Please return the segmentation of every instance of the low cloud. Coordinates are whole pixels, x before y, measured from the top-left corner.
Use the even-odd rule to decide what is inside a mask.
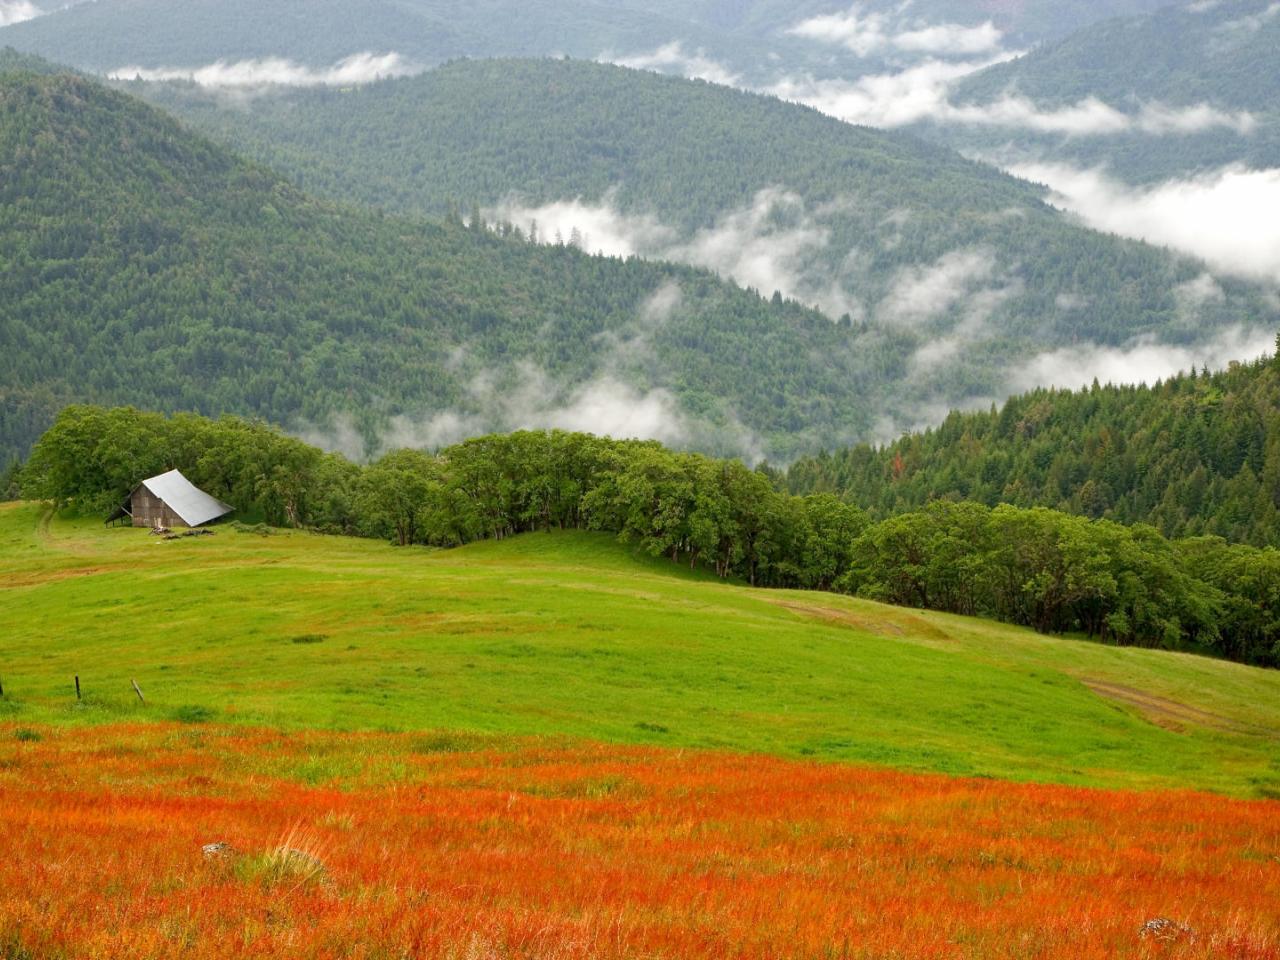
[[[691,53],[686,51],[682,43],[677,41],[662,46],[651,52],[628,56],[616,57],[608,54],[602,55],[601,60],[629,68],[665,72],[674,72],[691,79],[700,79],[727,86],[739,86],[741,77],[726,66],[708,57],[704,51],[699,49]]]
[[[1256,171],[1234,166],[1198,177],[1171,181],[1145,188],[1130,187],[1097,170],[1083,170],[1061,164],[1024,164],[1011,167],[1012,174],[1049,186],[1051,203],[1078,215],[1086,224],[1097,229],[1170,247],[1201,258],[1223,272],[1259,280],[1280,281],[1280,169]]]
[[[697,232],[691,239],[664,252],[663,257],[710,269],[742,286],[753,288],[767,296],[775,292],[814,305],[831,317],[860,312],[861,306],[846,294],[829,271],[815,270],[819,253],[830,245],[830,232],[797,194],[776,187],[760,191],[750,206],[723,214],[714,226]]]
[[[916,325],[949,312],[977,286],[992,276],[996,266],[995,258],[988,250],[951,251],[932,264],[902,268],[888,294],[878,307],[877,314],[885,323]]]
[[[624,336],[612,331],[599,337],[604,346],[599,366],[591,378],[576,384],[563,383],[533,362],[523,361],[503,369],[481,366],[466,374],[462,368],[470,363],[471,351],[460,345],[450,352],[449,370],[463,380],[462,398],[457,407],[420,416],[398,415],[372,440],[359,431],[350,415],[337,415],[325,426],[302,424],[295,432],[305,441],[360,461],[402,448],[437,450],[486,433],[525,430],[559,429],[624,439],[657,440],[671,447],[697,449],[741,457],[752,465],[766,458],[766,444],[730,410],[723,410],[715,423],[685,413],[675,395],[663,387],[642,388],[634,385],[636,370],[642,382],[657,365],[652,339],[683,306],[683,293],[675,281],[661,285],[638,306],[636,324]]]
[[[841,46],[861,57],[897,52],[968,56],[993,52],[1001,48],[1003,33],[990,21],[975,27],[954,23],[909,25],[882,13],[865,13],[860,5],[854,4],[847,12],[821,15],[806,20],[789,29],[788,34],[822,43]]]
[[[352,55],[325,69],[318,69],[283,58],[266,58],[230,62],[223,60],[198,68],[147,68],[136,66],[125,66],[109,73],[108,78],[127,81],[139,78],[146,81],[189,81],[203,87],[219,89],[246,89],[274,86],[337,86],[363,84],[386,78],[409,76],[420,72],[423,68],[408,61],[397,53],[378,54],[363,52]]]
[[[1216,55],[1228,54],[1237,47],[1248,43],[1268,24],[1280,18],[1280,1],[1271,4],[1259,12],[1221,23],[1212,30],[1207,41],[1210,52]]]
[[[651,215],[623,213],[616,208],[612,191],[598,203],[588,203],[579,199],[562,201],[538,206],[529,206],[512,196],[499,205],[484,212],[486,221],[512,223],[524,231],[536,234],[538,241],[544,243],[571,243],[588,252],[623,258],[648,254],[664,249],[678,241],[678,232]]]
[[[990,63],[955,63],[931,60],[894,73],[866,75],[854,80],[785,77],[765,91],[784,100],[805,104],[833,117],[850,123],[876,127],[898,127],[937,117],[946,111],[950,87],[955,81]]]
[[[1012,377],[1012,387],[1018,392],[1049,386],[1074,390],[1091,384],[1095,378],[1101,383],[1130,384],[1149,384],[1195,368],[1207,367],[1217,369],[1227,366],[1230,362],[1256,358],[1274,348],[1274,333],[1237,327],[1225,331],[1214,340],[1193,346],[1164,345],[1147,338],[1136,340],[1123,347],[1113,348],[1091,345],[1058,349],[1040,354],[1019,367]]]
[[[733,416],[718,425],[686,415],[674,395],[664,388],[641,390],[606,371],[580,385],[565,389],[539,367],[523,362],[505,375],[483,370],[467,386],[473,410],[447,410],[425,418],[395,417],[376,445],[378,455],[397,448],[439,449],[491,431],[558,429],[623,439],[656,440],[674,448],[698,448],[741,457],[752,465],[764,459],[767,451],[761,439]]]
[[[1225,112],[1205,104],[1174,108],[1157,102],[1145,103],[1135,112],[1125,113],[1092,96],[1063,107],[1045,108],[1024,97],[1008,95],[986,104],[953,104],[950,99],[951,87],[961,78],[1009,57],[1004,56],[989,60],[956,62],[929,60],[899,72],[864,76],[852,81],[808,78],[785,78],[765,91],[785,100],[802,103],[845,122],[890,129],[922,122],[1015,129],[1077,137],[1139,133],[1154,136],[1185,135],[1220,129],[1243,136],[1256,130],[1256,118],[1248,112]]]
[[[34,19],[45,13],[28,0],[0,0],[0,28]]]
[[[818,254],[830,245],[830,230],[822,224],[823,210],[810,210],[797,194],[775,187],[759,191],[749,205],[725,212],[714,225],[686,235],[650,215],[619,211],[611,194],[595,204],[576,199],[533,207],[512,199],[486,213],[486,220],[512,223],[526,231],[535,229],[540,242],[576,242],[583,250],[621,257],[635,256],[672,261],[705,268],[768,296],[775,292],[817,307],[832,317],[861,314],[862,306],[843,290],[838,277],[822,266]]]

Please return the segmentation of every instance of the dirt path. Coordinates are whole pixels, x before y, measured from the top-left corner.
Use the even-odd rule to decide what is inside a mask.
[[[767,601],[774,605],[809,618],[828,624],[840,625],[874,635],[953,645],[953,640],[946,632],[924,619],[904,610],[873,617],[851,610],[791,598],[767,597]]]
[[[1280,731],[1260,725],[1234,719],[1123,685],[1094,679],[1082,678],[1082,682],[1093,692],[1104,699],[1136,709],[1151,723],[1174,732],[1185,732],[1188,726],[1197,726],[1228,732],[1280,739]]]

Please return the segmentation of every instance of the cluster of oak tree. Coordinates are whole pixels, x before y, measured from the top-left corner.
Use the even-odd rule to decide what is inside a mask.
[[[581,529],[611,532],[640,550],[758,586],[834,590],[899,604],[991,617],[1049,632],[1080,632],[1108,642],[1198,650],[1257,664],[1280,664],[1280,553],[1207,537],[1173,542],[1146,525],[1127,526],[1042,509],[943,501],[874,523],[861,508],[832,494],[792,495],[779,490],[768,472],[697,454],[673,452],[654,442],[614,440],[557,431],[484,436],[432,453],[401,449],[364,466],[320,450],[265,425],[236,418],[166,417],[133,409],[68,407],[36,446],[22,474],[23,494],[92,513],[109,511],[138,480],[176,466],[208,492],[269,523],[441,547],[535,531]]]

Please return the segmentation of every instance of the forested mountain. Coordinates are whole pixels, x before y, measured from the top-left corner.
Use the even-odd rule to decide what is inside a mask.
[[[952,98],[959,104],[988,104],[1008,95],[1024,96],[1047,111],[1095,99],[1131,117],[1152,103],[1175,109],[1207,107],[1231,116],[1245,111],[1254,123],[1233,131],[1218,124],[1203,130],[1142,131],[1092,136],[983,130],[950,126],[936,131],[948,142],[974,147],[1016,147],[1044,156],[1086,164],[1104,163],[1129,182],[1146,182],[1241,162],[1260,169],[1280,165],[1280,6],[1269,0],[1223,0],[1213,3],[1182,3],[1166,6],[1148,15],[1108,20],[1041,47],[1016,60],[992,66],[959,82]]]
[[[1079,392],[1040,390],[1014,399],[990,413],[952,414],[941,426],[878,449],[864,446],[799,461],[786,474],[786,486],[794,492],[835,492],[881,517],[915,509],[935,500],[971,500],[990,505],[1045,506],[1090,517],[1151,524],[1169,536],[1218,535],[1234,541],[1273,547],[1280,543],[1280,361],[1268,358],[1215,373],[1188,373],[1149,387],[1097,385]]]
[[[293,427],[347,411],[366,440],[387,429],[393,415],[400,433],[428,446],[493,426],[585,425],[740,451],[748,444],[774,455],[867,426],[879,387],[864,372],[875,359],[842,328],[794,303],[771,303],[692,268],[591,256],[570,248],[537,246],[500,231],[469,229],[457,218],[437,223],[410,222],[314,201],[262,168],[249,165],[136,100],[81,78],[20,73],[0,79],[0,461],[21,454],[63,404],[74,399],[131,402],[153,409],[251,413]]]
[[[790,32],[797,24],[815,16],[844,14],[852,5],[830,0],[701,0],[691,3],[661,0],[312,0],[97,0],[64,8],[51,2],[39,4],[48,14],[5,28],[5,43],[86,69],[105,72],[128,66],[194,68],[219,60],[287,58],[312,67],[327,67],[358,52],[397,53],[408,62],[427,67],[457,57],[569,55],[582,58],[634,55],[676,44],[688,55],[709,58],[740,77],[758,82],[796,73],[848,76],[885,68],[885,52],[855,51],[840,45],[820,46]],[[1104,16],[1151,10],[1159,0],[1121,0],[1106,5],[1093,0],[1035,0],[1014,4],[996,0],[919,0],[906,11],[898,0],[876,0],[852,8],[859,17],[888,17],[910,30],[945,24],[975,27],[991,22],[1019,45],[1058,37]]]
[[[316,192],[404,213],[440,215],[453,204],[528,227],[536,220],[546,240],[558,230],[563,240],[710,267],[768,295],[775,289],[853,322],[859,353],[893,359],[867,374],[896,384],[880,432],[888,435],[933,416],[924,412],[1013,393],[1011,370],[1027,357],[1059,346],[1089,343],[1118,346],[1143,335],[1181,344],[1201,342],[1227,327],[1270,325],[1277,319],[1275,302],[1232,280],[1210,281],[1201,265],[1158,249],[1088,231],[1041,202],[1037,188],[911,136],[848,126],[805,107],[722,87],[589,62],[505,60],[455,63],[427,74],[354,89],[290,91],[259,97],[247,109],[187,84],[127,86]]]

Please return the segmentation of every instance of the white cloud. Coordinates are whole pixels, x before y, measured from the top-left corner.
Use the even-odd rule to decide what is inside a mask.
[[[700,79],[727,86],[738,86],[741,78],[725,66],[707,57],[706,52],[700,49],[688,54],[681,43],[677,41],[662,46],[651,52],[618,58],[607,54],[599,58],[604,62],[612,62],[618,65],[635,69],[675,72],[690,79]]]
[[[821,222],[823,210],[809,211],[800,196],[777,187],[761,190],[747,206],[725,212],[714,225],[686,236],[650,215],[625,213],[618,210],[611,195],[598,204],[575,200],[530,207],[512,199],[485,214],[488,221],[510,222],[526,231],[536,224],[540,242],[554,242],[557,235],[566,243],[575,233],[583,238],[582,247],[589,252],[625,257],[634,255],[677,262],[709,269],[769,296],[775,291],[819,308],[832,317],[861,314],[862,306],[842,289],[838,277],[821,267],[815,254],[829,246],[831,233]]]
[[[1216,30],[1223,33],[1240,34],[1253,34],[1262,29],[1267,23],[1280,17],[1280,2],[1275,2],[1257,13],[1225,22],[1219,25]]]
[[[33,19],[42,15],[43,11],[28,0],[0,0],[0,28]]]
[[[750,206],[725,213],[713,227],[699,231],[685,244],[672,247],[663,256],[712,270],[743,286],[753,288],[768,296],[777,291],[788,297],[819,305],[828,314],[836,317],[855,308],[828,276],[816,281],[810,272],[816,253],[828,247],[831,232],[809,214],[802,199],[795,194],[776,187],[759,191]]]
[[[931,54],[969,56],[994,52],[1001,48],[1003,33],[990,20],[976,27],[953,23],[914,25],[904,24],[880,13],[863,13],[860,5],[856,4],[846,12],[821,15],[806,20],[789,29],[788,34],[822,43],[842,46],[860,57],[894,51]]]
[[[208,88],[242,89],[276,85],[297,86],[338,86],[368,83],[379,79],[412,75],[421,72],[422,68],[409,62],[397,53],[377,54],[363,52],[352,55],[325,69],[317,69],[282,58],[268,58],[230,62],[223,60],[198,68],[146,68],[134,66],[122,67],[108,74],[111,79],[128,80],[139,78],[148,81],[189,81]]]
[[[969,294],[975,285],[982,283],[992,275],[996,265],[994,257],[988,250],[955,250],[939,258],[934,264],[902,268],[889,292],[878,308],[878,315],[888,323],[918,324],[948,312]]]
[[[1008,58],[1003,56],[988,60],[951,62],[931,59],[896,73],[866,75],[853,81],[786,77],[765,91],[786,100],[802,103],[849,123],[891,128],[927,121],[949,124],[1023,129],[1069,136],[1103,136],[1137,132],[1156,136],[1188,134],[1220,128],[1243,136],[1253,132],[1258,122],[1249,112],[1229,113],[1204,104],[1177,108],[1154,102],[1142,105],[1136,113],[1125,113],[1092,96],[1063,107],[1043,108],[1025,97],[1008,95],[986,104],[952,104],[949,92],[956,81],[978,70]]]
[[[852,80],[801,78],[784,78],[764,91],[782,99],[805,104],[836,118],[851,123],[879,127],[895,127],[912,124],[945,113],[950,84],[986,64],[929,61],[896,73],[868,75]]]
[[[1231,113],[1203,104],[1180,108],[1169,107],[1159,103],[1149,103],[1143,105],[1139,113],[1133,120],[1134,127],[1142,132],[1155,135],[1184,134],[1193,134],[1220,128],[1241,135],[1250,135],[1257,127],[1257,119],[1247,111]]]
[[[992,22],[988,21],[977,27],[967,27],[956,24],[944,24],[925,27],[900,33],[894,39],[895,47],[904,51],[946,55],[971,56],[993,53],[1001,49],[1003,34]]]
[[[1220,23],[1207,33],[1205,43],[1207,51],[1211,56],[1222,58],[1231,56],[1238,48],[1246,46],[1253,42],[1257,34],[1280,16],[1280,2],[1276,2],[1256,13]]]
[[[683,292],[676,282],[668,282],[658,289],[642,304],[639,317],[641,328],[647,330],[653,330],[665,324],[683,305]]]
[[[1090,227],[1166,246],[1200,257],[1223,272],[1263,280],[1280,281],[1280,169],[1256,171],[1234,166],[1200,177],[1171,181],[1147,188],[1132,188],[1113,179],[1100,170],[1082,170],[1060,164],[1028,164],[1011,167],[1013,174],[1051,187],[1050,202],[1080,216]]]
[[[467,385],[470,402],[469,409],[449,409],[424,417],[394,416],[373,447],[374,457],[402,448],[435,450],[495,431],[558,429],[590,433],[622,439],[654,439],[670,445],[683,445],[696,427],[680,411],[676,400],[666,389],[640,391],[607,373],[566,392],[541,369],[531,363],[521,363],[505,377],[489,369],[476,374]],[[349,416],[339,415],[327,429],[304,424],[297,432],[303,440],[358,460],[365,459],[366,443]]]
[[[577,232],[580,247],[587,252],[625,258],[664,249],[677,240],[678,232],[650,215],[625,214],[616,209],[611,192],[598,204],[587,203],[579,199],[556,202],[535,207],[524,205],[514,195],[495,208],[485,211],[485,220],[512,223],[526,231],[536,229],[539,242],[553,243],[557,235],[567,244]]]
[[[575,391],[563,406],[526,411],[515,424],[522,428],[552,428],[605,435],[621,439],[655,439],[670,445],[678,444],[684,441],[687,431],[675,400],[666,390],[654,390],[642,394],[627,384],[605,377],[589,383]]]
[[[1274,332],[1237,328],[1227,330],[1214,340],[1194,346],[1177,346],[1158,343],[1149,338],[1139,339],[1123,347],[1111,348],[1091,344],[1054,350],[1035,356],[1012,373],[1012,388],[1019,392],[1047,386],[1074,389],[1091,384],[1095,378],[1103,383],[1130,384],[1151,383],[1198,367],[1222,368],[1231,362],[1255,358],[1274,348]]]

